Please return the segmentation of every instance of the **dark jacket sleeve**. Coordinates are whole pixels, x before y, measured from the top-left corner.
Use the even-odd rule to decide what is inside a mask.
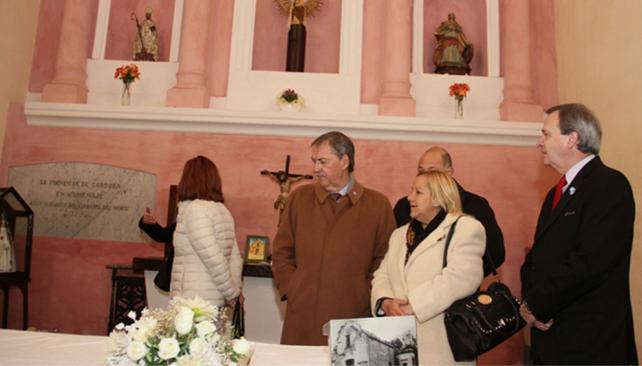
[[[492,272],[492,267],[487,256],[490,256],[495,267],[498,268],[505,262],[505,251],[503,234],[496,220],[495,215],[487,200],[483,197],[467,192],[463,204],[463,212],[474,216],[477,220],[481,222],[486,231],[486,251],[484,259],[484,277]]]
[[[401,227],[410,221],[410,208],[409,203],[406,197],[402,197],[396,203],[393,210],[397,228],[398,227]]]
[[[173,235],[176,228],[176,222],[166,227],[163,227],[157,223],[151,224],[146,224],[142,222],[142,216],[138,223],[139,228],[155,241],[163,243],[172,243],[173,239]]]

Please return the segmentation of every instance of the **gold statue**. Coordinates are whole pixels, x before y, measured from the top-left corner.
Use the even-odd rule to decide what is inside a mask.
[[[135,13],[131,13],[131,19],[136,21],[137,29],[136,38],[133,45],[133,59],[139,61],[158,61],[157,31],[154,23],[151,18],[152,14],[152,10],[151,7],[147,7],[145,11],[145,19],[140,23]]]

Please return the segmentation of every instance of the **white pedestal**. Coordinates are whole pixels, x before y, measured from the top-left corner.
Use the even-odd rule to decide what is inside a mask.
[[[273,278],[244,276],[243,292],[245,299],[244,307],[245,313],[245,337],[252,342],[261,342],[266,343],[279,344],[285,311],[286,303],[279,300],[279,296],[273,283]]]
[[[166,308],[169,303],[170,298],[169,293],[158,288],[154,283],[154,278],[159,271],[154,271],[144,270],[145,282],[145,286],[147,302],[147,306],[149,309],[158,308]]]
[[[272,278],[245,276],[243,280],[243,292],[245,299],[244,307],[245,313],[245,337],[252,342],[258,342],[276,344],[280,343],[281,332],[285,313],[286,303],[279,300],[279,295],[274,286]],[[166,308],[169,303],[170,298],[169,293],[161,290],[154,284],[153,280],[158,271],[144,271],[145,277],[145,284],[148,308]]]

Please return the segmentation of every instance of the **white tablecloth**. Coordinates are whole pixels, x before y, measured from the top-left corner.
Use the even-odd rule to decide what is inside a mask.
[[[32,332],[0,329],[0,365],[7,366],[54,366],[105,365],[106,361],[108,338],[104,336],[94,336],[39,332]],[[326,366],[330,365],[330,356],[328,347],[292,346],[286,346],[262,343],[254,343],[254,352],[249,366],[278,366],[299,365]]]

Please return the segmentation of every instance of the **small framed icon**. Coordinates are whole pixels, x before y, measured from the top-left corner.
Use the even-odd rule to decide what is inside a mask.
[[[267,261],[268,249],[269,238],[265,236],[248,235],[246,241],[246,248],[245,261],[248,263],[258,263]]]

